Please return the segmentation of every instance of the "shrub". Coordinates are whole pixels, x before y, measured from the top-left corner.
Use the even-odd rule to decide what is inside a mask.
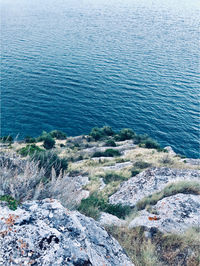
[[[135,133],[134,139],[134,143],[137,144],[143,143],[149,138],[148,135],[144,134],[146,135],[136,135]]]
[[[34,144],[30,145],[26,145],[28,146],[21,148],[22,149],[18,150],[18,153],[22,156],[28,156],[28,155],[30,156],[34,154],[35,153],[39,152],[44,151],[44,150]]]
[[[26,136],[24,140],[26,144],[27,143],[35,143],[36,141],[36,139],[32,137],[28,136]]]
[[[121,154],[118,150],[110,149],[105,150],[107,151],[101,152],[99,151],[94,153],[93,156],[94,157],[109,157],[120,156]]]
[[[134,168],[132,169],[131,170],[131,175],[134,176],[135,176],[140,173],[140,171]]]
[[[8,136],[4,136],[0,138],[2,142],[13,142],[13,137],[9,135]]]
[[[55,171],[57,177],[59,174],[64,172],[64,170],[66,170],[68,166],[68,164],[67,160],[63,158],[59,158],[57,154],[53,152],[49,151],[46,151],[42,152],[38,152],[32,155],[31,160],[37,163],[40,170],[42,167],[45,171],[45,175],[46,177],[50,177],[52,169],[52,167]]]
[[[8,207],[12,210],[14,210],[12,211],[16,210],[19,204],[19,201],[16,200],[12,197],[8,195],[2,195],[4,196],[0,196],[0,201],[4,201],[8,203]]]
[[[114,140],[110,139],[105,142],[105,146],[112,147],[116,147],[116,144]]]
[[[102,129],[101,129],[97,127],[96,127],[92,129],[90,133],[90,136],[96,141],[97,141],[104,137],[104,133],[103,133]]]
[[[144,142],[145,148],[152,149],[160,149],[160,146],[156,141],[149,138]]]
[[[49,133],[53,139],[54,138],[55,138],[59,140],[64,140],[68,137],[67,136],[64,132],[58,130],[54,130]]]
[[[43,131],[41,136],[37,137],[36,140],[38,142],[44,141],[47,136],[50,136],[48,135],[50,134],[45,131]]]
[[[134,167],[141,169],[147,168],[151,166],[151,164],[147,162],[141,161],[137,161],[136,163],[135,161]]]
[[[107,212],[111,214],[115,215],[119,218],[124,218],[130,213],[131,209],[129,206],[123,206],[120,204],[114,205],[110,204],[104,199],[96,193],[92,193],[88,198],[82,200],[81,203],[78,208],[79,211],[87,216],[89,216],[95,219],[98,219],[101,211]]]
[[[48,150],[53,148],[55,144],[55,140],[50,136],[49,135],[45,137],[47,138],[44,139],[44,141],[43,145],[45,149],[49,149]]]
[[[113,172],[109,173],[106,173],[104,177],[103,178],[105,184],[107,184],[113,181],[123,181],[127,179],[123,176]]]
[[[101,129],[103,133],[103,134],[107,136],[113,136],[115,133],[111,127],[109,126],[105,126]]]
[[[134,131],[132,129],[126,128],[124,129],[123,129],[116,135],[115,136],[116,141],[123,141],[133,139],[133,138],[135,135]]]

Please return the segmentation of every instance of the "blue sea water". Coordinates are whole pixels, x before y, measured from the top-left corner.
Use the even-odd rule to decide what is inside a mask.
[[[0,0],[1,10],[1,59],[1,135],[10,134],[21,137],[28,135],[37,136],[44,130],[61,129],[69,135],[76,135],[88,133],[93,126],[111,125],[116,130],[126,127],[132,128],[138,133],[147,133],[164,146],[171,145],[176,152],[195,158],[199,157],[199,108],[198,95],[200,82],[199,77],[199,45],[198,40],[199,34],[198,21],[199,17],[198,0],[67,0]]]

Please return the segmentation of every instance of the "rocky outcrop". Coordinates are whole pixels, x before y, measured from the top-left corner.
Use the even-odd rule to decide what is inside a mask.
[[[162,190],[167,184],[178,181],[199,181],[200,175],[200,171],[196,170],[177,169],[163,168],[151,168],[141,173],[122,183],[118,191],[109,198],[110,203],[115,204],[120,203],[124,205],[135,206],[138,201],[145,197]]]
[[[100,217],[99,221],[101,225],[106,226],[104,225],[109,226],[113,225],[116,226],[122,226],[126,224],[126,221],[118,218],[119,217],[117,217],[113,215],[108,213],[102,212],[100,216]]]
[[[150,228],[154,227],[158,229],[163,232],[168,232],[179,233],[183,232],[189,228],[194,227],[200,227],[200,196],[198,195],[176,194],[176,195],[162,199],[156,205],[152,207],[155,214],[150,213],[146,210],[139,212],[139,216],[134,219],[129,225],[129,228],[140,226],[144,226]]]
[[[70,265],[75,265],[79,266],[84,265],[133,265],[117,241],[113,238],[96,222],[92,219],[85,216],[76,211],[70,211],[66,209],[56,200],[51,199],[47,199],[42,201],[34,201],[28,202],[19,207],[16,211],[12,211],[4,204],[0,203],[0,265]]]

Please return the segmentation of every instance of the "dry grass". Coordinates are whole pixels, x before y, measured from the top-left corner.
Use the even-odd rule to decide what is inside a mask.
[[[168,265],[172,266],[177,265],[198,266],[200,262],[199,258],[200,238],[200,234],[199,229],[192,228],[188,230],[188,231],[181,235],[169,234],[166,235],[158,232],[150,239],[146,238],[143,227],[138,227],[133,229],[129,229],[126,227],[117,227],[114,226],[110,227],[106,227],[107,231],[117,239],[121,245],[125,250],[131,259],[133,263],[137,266],[147,266]]]

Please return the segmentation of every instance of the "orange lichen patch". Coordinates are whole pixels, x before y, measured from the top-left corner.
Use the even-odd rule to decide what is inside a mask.
[[[147,218],[151,221],[156,221],[160,219],[159,217],[155,216],[151,217],[149,217]]]
[[[13,215],[14,214],[9,214],[9,217],[8,218],[4,218],[5,222],[8,226],[13,226],[16,220],[19,216]]]

